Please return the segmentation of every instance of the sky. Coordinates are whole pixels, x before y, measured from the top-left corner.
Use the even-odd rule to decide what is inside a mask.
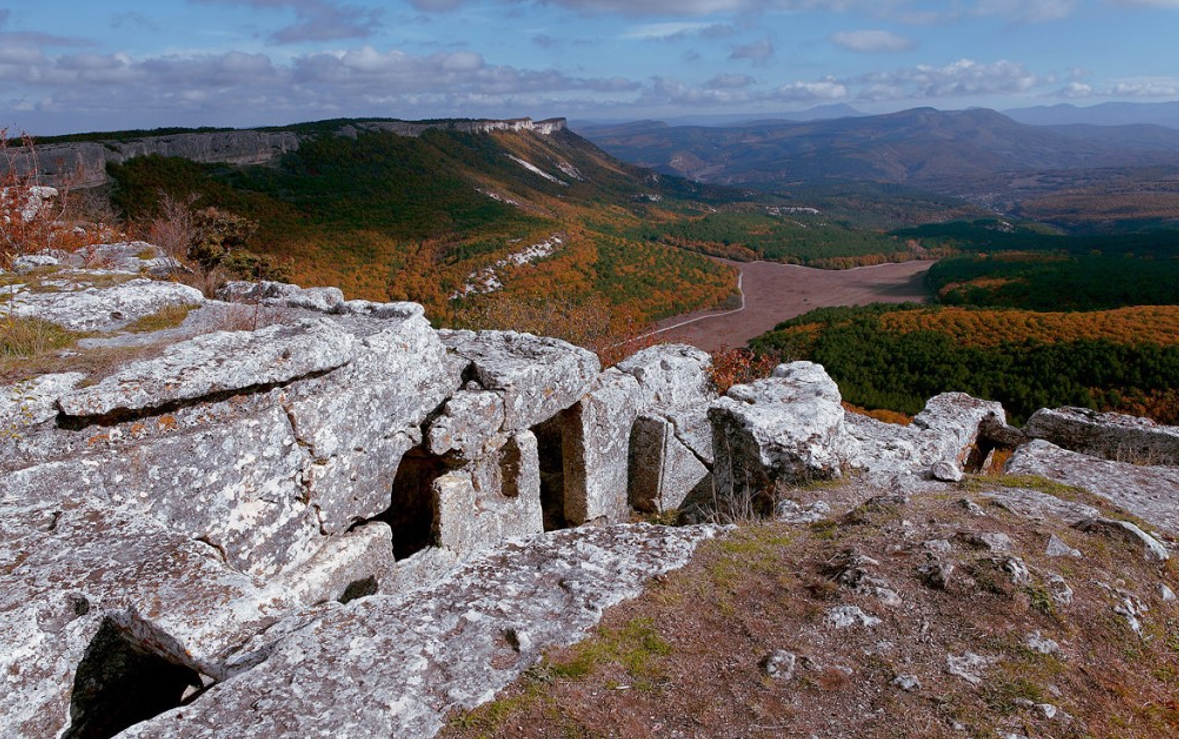
[[[629,120],[727,114],[770,115],[841,103],[872,114],[923,106],[952,110],[978,106],[997,109],[1066,103],[1083,106],[1112,101],[1159,102],[1179,99],[1179,0],[541,0],[49,0],[0,3],[0,76],[0,128],[37,135],[168,126],[260,126],[344,117],[438,118],[565,117],[576,120]]]

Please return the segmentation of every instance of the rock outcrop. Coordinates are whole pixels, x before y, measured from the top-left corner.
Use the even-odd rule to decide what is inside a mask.
[[[837,386],[819,365],[799,361],[717,398],[709,378],[709,355],[686,346],[652,346],[603,372],[594,354],[558,340],[513,332],[436,330],[416,304],[349,301],[337,289],[231,282],[214,301],[182,285],[145,278],[158,257],[137,245],[112,248],[113,268],[97,271],[36,259],[24,267],[8,311],[96,333],[69,350],[77,371],[40,375],[0,389],[0,672],[0,737],[214,736],[231,724],[241,736],[296,736],[345,731],[361,735],[430,736],[448,708],[475,706],[536,660],[545,647],[569,643],[593,624],[603,608],[638,591],[644,578],[682,564],[715,527],[665,528],[626,524],[635,510],[701,520],[769,513],[814,522],[831,510],[824,504],[776,506],[780,486],[850,475],[903,494],[941,489],[982,464],[992,446],[1019,446],[1009,468],[1086,487],[1150,521],[1145,529],[1029,489],[995,493],[994,502],[1014,511],[1044,513],[1127,539],[1158,561],[1179,528],[1173,508],[1179,485],[1174,468],[1102,460],[1056,447],[1006,425],[1002,406],[953,392],[934,397],[908,427],[885,424],[844,410]],[[1175,430],[1097,418],[1086,421],[1111,433],[1169,439]],[[128,335],[127,324],[181,306],[177,326]],[[996,549],[992,555],[1015,578],[1023,571]],[[933,569],[930,583],[952,573]]]
[[[144,136],[130,139],[41,145],[34,157],[16,149],[11,164],[21,176],[37,171],[48,183],[55,183],[68,176],[72,187],[92,187],[107,183],[106,166],[111,163],[122,163],[132,158],[150,155],[179,157],[203,163],[222,162],[240,165],[264,164],[298,148],[304,137],[295,131],[227,130]],[[529,131],[541,135],[551,135],[567,128],[565,119],[557,118],[535,121],[528,118],[502,120],[464,120],[419,122],[399,121],[362,121],[340,127],[336,135],[355,137],[359,130],[388,131],[403,136],[418,137],[428,130],[441,128],[469,133],[483,133]]]

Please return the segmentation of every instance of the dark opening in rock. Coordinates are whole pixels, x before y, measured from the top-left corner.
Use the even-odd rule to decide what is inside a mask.
[[[375,518],[386,523],[391,527],[395,560],[404,559],[433,544],[435,511],[433,487],[434,480],[448,472],[448,466],[442,458],[428,453],[422,447],[415,447],[401,459],[393,485],[390,508]]]
[[[109,619],[104,621],[78,667],[74,681],[70,711],[71,724],[61,739],[109,739],[132,725],[144,721],[183,704],[188,689],[200,689],[202,685],[199,674],[195,670],[172,663],[136,644]]]
[[[565,515],[565,481],[563,439],[563,425],[561,417],[557,416],[541,423],[532,429],[537,439],[539,460],[541,497],[544,531],[551,531],[568,527]]]
[[[376,594],[378,590],[378,584],[375,577],[371,576],[354,581],[348,585],[339,600],[340,603],[345,604],[357,599],[367,597]]]

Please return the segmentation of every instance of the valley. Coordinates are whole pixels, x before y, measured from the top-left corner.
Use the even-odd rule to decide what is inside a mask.
[[[922,278],[930,267],[930,262],[914,261],[869,266],[843,270],[825,270],[801,266],[767,262],[737,262],[721,260],[739,270],[742,277],[741,286],[744,297],[744,309],[740,311],[697,311],[669,318],[656,324],[658,340],[691,344],[707,351],[741,347],[781,322],[822,307],[922,301],[927,297]]]

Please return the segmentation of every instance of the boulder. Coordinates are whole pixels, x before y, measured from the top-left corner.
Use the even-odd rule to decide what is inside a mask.
[[[426,435],[428,452],[437,455],[452,454],[463,460],[473,460],[493,451],[504,443],[507,437],[502,431],[504,423],[504,404],[500,395],[490,391],[474,389],[456,392],[444,403],[440,414],[431,421]]]
[[[343,292],[337,287],[321,287],[303,288],[297,285],[272,281],[250,282],[235,281],[228,283],[217,291],[217,298],[229,302],[249,303],[307,309],[324,313],[342,313],[346,310]]]
[[[72,331],[85,332],[119,330],[134,321],[171,307],[199,305],[205,300],[200,291],[186,285],[143,278],[130,278],[122,272],[109,275],[100,272],[90,271],[71,277],[71,273],[64,273],[52,282],[45,282],[40,290],[34,291],[18,287],[0,303],[0,315],[11,313],[21,317],[36,317]],[[114,279],[117,284],[100,286],[95,284]]]
[[[1115,413],[1101,413],[1085,408],[1066,407],[1055,409],[1042,409],[1030,416],[1023,432],[1031,438],[1042,439],[1065,449],[1114,461],[1151,465],[1179,466],[1179,427],[1160,425],[1150,419]]]
[[[417,315],[409,318],[381,320],[378,331],[360,340],[353,361],[333,372],[283,388],[282,407],[288,416],[300,446],[310,455],[312,463],[305,478],[308,502],[317,508],[325,534],[340,533],[356,522],[375,516],[390,506],[390,492],[402,455],[421,442],[421,425],[460,385],[459,367],[449,361],[446,350],[424,317]]]
[[[587,393],[600,368],[597,357],[590,352],[556,339],[512,332],[487,331],[481,332],[443,330],[437,333],[446,347],[470,362],[469,375],[485,389],[499,393],[503,399],[505,416],[504,430],[512,432],[531,428],[571,406]]]
[[[542,533],[543,525],[540,493],[540,475],[536,437],[531,432],[521,431],[514,435],[504,446],[480,460],[436,479],[432,486],[436,519],[434,523],[434,543],[464,559],[508,540],[520,539]]]
[[[741,504],[761,498],[779,481],[790,482],[837,477],[841,474],[838,441],[843,431],[844,415],[837,386],[819,365],[808,362],[795,362],[776,367],[772,377],[746,385],[735,385],[709,408],[709,416],[713,426],[715,459],[714,476],[716,493],[721,500]]]
[[[226,676],[225,659],[235,646],[277,621],[293,605],[284,594],[263,591],[256,582],[224,565],[216,549],[174,531],[149,516],[113,510],[81,500],[41,502],[5,495],[0,496],[0,536],[7,564],[0,568],[0,668],[5,676],[5,689],[0,691],[0,737],[25,739],[60,736],[65,728],[90,713],[140,709],[145,695],[161,681],[171,682],[177,699],[186,686],[200,685],[202,676],[220,680]],[[104,706],[87,689],[87,676],[98,673],[126,690]],[[135,672],[127,664],[127,654],[138,654]]]
[[[628,449],[631,443],[631,430],[638,412],[639,385],[633,377],[616,369],[608,369],[596,378],[585,396],[573,406],[565,416],[565,428],[562,436],[564,475],[564,517],[569,524],[580,524],[592,521],[616,523],[625,521],[629,514],[627,494],[628,476]]]
[[[630,438],[630,461],[629,478],[630,504],[639,511],[657,513],[677,509],[687,496],[712,473],[695,454],[676,437],[673,423],[660,416],[640,416],[635,422]]]

